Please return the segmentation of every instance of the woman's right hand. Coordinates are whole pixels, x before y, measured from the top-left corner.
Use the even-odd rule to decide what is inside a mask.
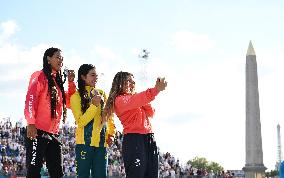
[[[95,91],[92,91],[92,96],[93,94],[92,98],[91,103],[92,101],[92,104],[98,107],[103,99],[102,97],[97,90],[93,90]]]
[[[34,124],[29,124],[27,127],[27,137],[30,139],[35,139],[37,136],[37,130]]]
[[[165,90],[165,89],[167,85],[167,81],[166,83],[165,78],[159,78],[161,77],[157,78],[155,88],[159,91],[161,91]]]

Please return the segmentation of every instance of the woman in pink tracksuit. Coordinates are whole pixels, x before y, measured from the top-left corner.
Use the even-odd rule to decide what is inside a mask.
[[[59,125],[61,120],[62,112],[63,110],[63,123],[66,118],[66,101],[69,101],[70,96],[75,92],[76,88],[74,82],[74,74],[68,75],[68,92],[65,93],[63,85],[64,83],[62,79],[61,70],[63,59],[61,55],[61,50],[57,48],[50,48],[45,51],[43,58],[43,69],[39,71],[34,72],[31,77],[26,97],[24,114],[27,121],[26,156],[27,178],[40,178],[40,173],[44,160],[46,161],[49,174],[51,178],[59,178],[63,176],[62,163],[62,151],[61,149],[62,145],[58,137]]]

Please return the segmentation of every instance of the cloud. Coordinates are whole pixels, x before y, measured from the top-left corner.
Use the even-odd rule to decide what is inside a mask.
[[[29,77],[32,73],[31,71],[40,70],[42,63],[42,59],[43,51],[47,48],[47,44],[40,44],[31,48],[25,48],[21,47],[21,45],[10,42],[18,28],[17,24],[13,21],[9,21],[1,23],[2,30],[3,28],[1,35],[0,33],[1,38],[0,49],[1,57],[0,64],[0,83],[1,81],[0,94],[4,96],[6,92],[15,93],[23,92],[24,91],[19,89],[27,88],[26,87]],[[14,87],[18,85],[20,87]],[[16,96],[14,95],[8,95],[11,96]],[[6,39],[3,41],[4,37]]]
[[[206,52],[211,49],[215,47],[215,43],[210,39],[208,35],[195,33],[188,31],[179,31],[175,33],[174,33],[171,38],[171,43],[175,48],[177,51],[185,53],[197,53]]]
[[[110,60],[116,60],[118,57],[115,53],[108,48],[104,47],[100,45],[95,45],[94,50],[94,52],[98,54],[98,55],[101,59]]]
[[[18,32],[19,28],[15,21],[11,20],[3,22],[0,24],[1,28],[0,41],[0,45],[2,40],[6,40],[11,36],[16,33],[17,30]]]
[[[136,56],[138,56],[141,52],[141,50],[137,48],[132,48],[131,51],[132,54]]]

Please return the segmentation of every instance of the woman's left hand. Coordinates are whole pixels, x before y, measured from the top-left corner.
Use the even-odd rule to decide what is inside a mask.
[[[68,80],[69,82],[73,82],[75,77],[75,73],[74,70],[68,70]]]

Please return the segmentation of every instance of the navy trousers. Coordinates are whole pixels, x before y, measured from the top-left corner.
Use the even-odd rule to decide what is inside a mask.
[[[126,178],[158,178],[158,158],[159,156],[156,144],[154,137],[154,134],[141,134],[132,133],[128,134],[125,134],[123,138],[122,153],[125,168],[126,174]]]

